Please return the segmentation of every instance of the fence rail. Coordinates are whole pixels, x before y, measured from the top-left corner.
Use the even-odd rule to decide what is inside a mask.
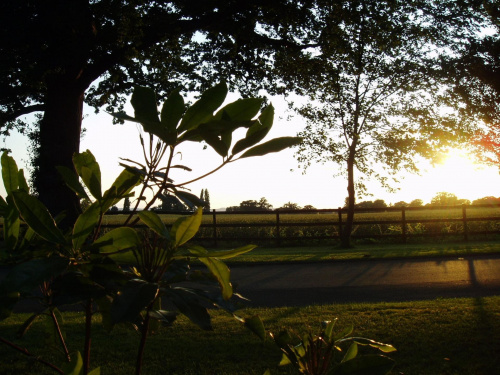
[[[428,207],[397,207],[362,209],[355,209],[354,229],[352,237],[356,239],[369,238],[390,239],[405,243],[410,239],[417,237],[429,237],[458,236],[466,242],[473,236],[500,235],[500,204],[497,205],[471,205]],[[342,228],[346,221],[347,208],[335,209],[297,210],[251,211],[237,211],[233,212],[213,211],[205,212],[198,239],[212,242],[214,246],[218,246],[220,242],[241,240],[250,241],[271,241],[280,246],[287,242],[302,240],[338,240]],[[448,217],[423,217],[422,213],[433,213],[454,212]],[[189,214],[178,212],[158,212],[169,217]],[[488,216],[468,216],[474,212],[488,212]],[[237,219],[249,215],[253,217],[252,221]],[[419,211],[421,217],[415,218],[408,217]],[[312,221],[299,220],[306,217],[317,219]],[[229,229],[233,229],[233,235],[229,235]],[[471,225],[482,221],[482,225]],[[369,216],[376,216],[375,220]],[[107,225],[111,227],[120,225]]]

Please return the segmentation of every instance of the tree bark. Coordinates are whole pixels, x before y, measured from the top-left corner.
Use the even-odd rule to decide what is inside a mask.
[[[355,191],[354,172],[355,152],[356,146],[356,142],[353,142],[349,149],[349,153],[347,162],[348,178],[348,186],[347,188],[348,192],[347,217],[346,222],[341,233],[340,239],[342,248],[347,248],[351,247],[351,235],[353,227],[354,218],[355,200]]]
[[[75,193],[65,185],[55,166],[64,166],[74,170],[72,159],[74,153],[79,152],[84,93],[85,89],[80,87],[75,80],[68,81],[67,77],[61,76],[47,84],[47,92],[45,104],[45,113],[40,125],[40,134],[36,164],[38,168],[34,177],[34,183],[40,199],[46,206],[53,216],[64,213],[65,217],[59,225],[64,229],[70,228],[75,221],[81,211],[79,201]]]

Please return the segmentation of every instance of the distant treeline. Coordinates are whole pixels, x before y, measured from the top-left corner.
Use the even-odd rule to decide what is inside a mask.
[[[447,206],[466,204],[469,205],[500,204],[500,197],[488,196],[472,201],[465,199],[459,199],[456,195],[445,192],[440,192],[433,198],[430,203],[424,204],[423,199],[415,199],[410,202],[400,201],[393,204],[387,204],[384,200],[380,199],[372,201],[361,201],[354,206],[358,209],[371,208],[402,207]],[[273,206],[263,196],[259,201],[253,200],[246,200],[241,202],[239,206],[233,206],[225,208],[227,212],[246,211],[268,211],[273,210]],[[289,202],[278,208],[280,209],[295,210],[312,210],[316,209],[313,205],[307,205],[301,208],[297,203]],[[347,201],[344,206],[346,208]]]

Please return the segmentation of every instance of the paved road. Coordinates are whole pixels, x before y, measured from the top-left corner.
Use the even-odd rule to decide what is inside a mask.
[[[479,297],[493,295],[500,295],[500,254],[496,255],[461,258],[411,259],[336,261],[317,263],[262,264],[244,265],[232,265],[231,270],[231,279],[236,291],[250,300],[249,306],[257,307],[264,306],[268,307],[357,302],[399,301],[433,299],[440,297]],[[16,311],[32,310],[33,306],[25,302],[18,304]],[[6,271],[0,270],[0,280]]]
[[[231,267],[232,280],[237,292],[250,299],[252,306],[292,306],[346,302],[360,302],[397,301],[431,299],[442,297],[479,297],[493,295],[500,295],[500,255],[464,258],[408,259],[374,260],[338,261],[323,263],[312,263],[273,265],[245,265]]]

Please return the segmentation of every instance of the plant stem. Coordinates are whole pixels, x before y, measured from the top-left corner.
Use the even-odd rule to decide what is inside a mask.
[[[71,362],[71,358],[66,344],[61,331],[59,323],[52,309],[51,308],[50,313],[51,317],[55,326],[62,346],[67,360],[69,362]]]
[[[84,347],[83,368],[83,375],[87,375],[89,371],[90,363],[91,334],[92,312],[92,299],[89,299],[86,304],[85,309],[85,343]]]
[[[27,349],[20,347],[13,343],[7,340],[0,337],[0,342],[1,342],[24,354],[32,358],[38,362],[45,365],[49,367],[60,374],[64,375],[64,371],[63,371],[54,365],[30,353]]]
[[[150,318],[149,313],[153,305],[152,303],[148,308],[147,310],[142,329],[142,334],[139,348],[138,353],[136,365],[136,375],[140,375],[141,374],[142,366],[142,361],[146,342],[149,329],[149,322]]]

